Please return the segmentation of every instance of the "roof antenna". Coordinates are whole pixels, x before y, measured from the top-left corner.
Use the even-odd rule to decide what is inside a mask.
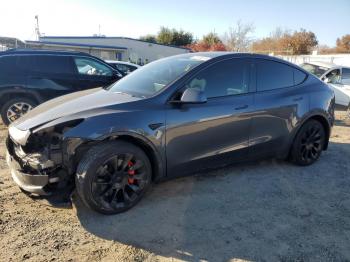
[[[35,15],[36,24],[35,25],[35,30],[36,36],[38,41],[40,41],[41,33],[40,35],[39,24],[39,20],[38,15]]]

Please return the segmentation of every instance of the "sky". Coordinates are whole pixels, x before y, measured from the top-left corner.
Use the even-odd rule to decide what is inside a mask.
[[[122,36],[136,38],[142,35],[151,34],[156,34],[161,26],[185,30],[191,32],[197,38],[201,38],[204,34],[215,31],[220,37],[239,20],[243,23],[250,23],[254,25],[256,31],[250,36],[256,40],[267,36],[277,27],[284,29],[295,30],[302,28],[312,31],[316,34],[320,44],[335,46],[337,38],[350,33],[350,0],[245,0],[241,1],[231,0],[146,0],[50,0],[0,0],[0,36],[16,37],[22,40],[35,40],[35,15],[39,16],[40,32],[48,36],[89,36],[100,33],[107,36]]]

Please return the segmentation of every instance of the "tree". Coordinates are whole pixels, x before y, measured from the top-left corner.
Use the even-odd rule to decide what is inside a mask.
[[[270,36],[254,42],[251,47],[251,50],[255,52],[262,53],[286,54],[296,55],[303,54],[307,54],[311,52],[313,48],[317,46],[318,42],[315,34],[310,31],[308,32],[304,29],[300,29],[300,31],[294,31],[292,34],[290,31],[277,28],[275,31],[270,34]]]
[[[227,50],[225,46],[222,42],[221,40],[216,33],[211,32],[206,35],[205,34],[201,40],[190,45],[185,46],[191,49],[191,50],[195,52],[214,51],[225,51]]]
[[[250,34],[254,32],[255,29],[253,24],[244,24],[239,20],[237,22],[235,27],[230,27],[228,31],[227,33],[226,31],[224,38],[224,42],[227,46],[228,50],[238,52],[246,51],[248,50],[250,46],[252,41],[251,37],[249,37]]]
[[[216,44],[222,44],[222,41],[221,40],[215,32],[212,32],[208,33],[209,34],[203,36],[202,41],[204,43],[208,45],[208,46],[212,46]]]
[[[288,50],[284,50],[282,44],[282,39],[290,34],[290,31],[279,27],[278,27],[273,31],[271,32],[269,36],[259,40],[253,42],[251,46],[251,51],[258,53],[265,53],[270,54],[268,53],[280,54],[284,54],[288,53]]]
[[[319,54],[333,54],[337,53],[336,47],[332,48],[326,45],[318,45],[317,50]]]
[[[336,44],[336,48],[337,52],[350,52],[350,34],[349,34],[342,36],[343,37],[337,39]]]
[[[193,37],[192,33],[183,31],[183,30],[170,29],[166,27],[161,27],[161,28],[157,35],[157,43],[170,45],[181,46],[185,46],[193,43]]]
[[[141,36],[140,39],[141,40],[153,43],[157,43],[157,40],[155,35],[147,34],[149,35]]]
[[[312,49],[316,47],[318,43],[316,36],[313,32],[309,31],[308,33],[305,29],[300,29],[300,32],[296,31],[291,35],[286,35],[281,39],[281,43],[282,49],[290,51],[291,54],[294,55],[309,54],[312,50]]]

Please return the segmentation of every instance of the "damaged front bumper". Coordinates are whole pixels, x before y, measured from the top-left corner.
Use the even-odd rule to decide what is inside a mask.
[[[36,194],[41,195],[47,195],[50,194],[44,190],[45,186],[47,186],[49,182],[49,177],[48,175],[40,174],[32,174],[24,173],[20,165],[10,154],[8,150],[7,149],[6,156],[7,163],[10,169],[11,175],[14,181],[19,187],[25,191]]]
[[[16,145],[9,136],[6,142],[6,157],[7,163],[10,169],[11,175],[15,183],[24,191],[38,195],[45,195],[43,196],[51,195],[59,189],[63,189],[67,188],[68,182],[67,178],[69,177],[67,172],[62,166],[55,164],[59,161],[63,161],[61,157],[62,153],[56,153],[54,157],[55,161],[49,159],[46,152],[26,154],[22,149],[20,145]],[[52,157],[52,152],[50,152],[50,156]]]

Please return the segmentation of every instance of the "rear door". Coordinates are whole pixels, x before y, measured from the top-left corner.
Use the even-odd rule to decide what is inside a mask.
[[[286,64],[272,60],[256,59],[256,83],[257,91],[255,94],[255,111],[252,117],[252,127],[249,142],[251,156],[272,155],[284,152],[289,146],[289,142],[290,134],[297,121],[309,107],[307,92],[302,83],[306,79],[307,75],[303,72]]]
[[[14,88],[23,90],[22,89],[26,87],[26,81],[25,72],[23,72],[19,66],[18,67],[20,61],[19,60],[20,56],[14,55],[4,55],[0,57],[0,97],[1,99],[1,95],[9,91],[13,91],[12,89]]]
[[[75,86],[76,82],[76,77],[72,61],[70,56],[62,55],[46,55],[29,55],[21,57],[20,62],[21,66],[28,72],[27,82],[29,87],[39,92],[42,97],[46,100],[69,93],[76,91],[78,91]]]
[[[235,160],[247,158],[250,126],[251,122],[251,113],[254,109],[253,99],[253,95],[250,91],[250,61],[245,59],[235,58],[219,62],[204,69],[197,74],[185,84],[184,89],[189,88],[199,88],[204,92],[208,99],[206,103],[200,104],[169,104],[166,111],[166,141],[167,171],[170,176],[174,176],[181,175],[195,171],[224,164],[228,164]],[[174,95],[178,98],[178,93]]]
[[[79,56],[75,56],[72,58],[73,60],[76,74],[78,81],[77,87],[81,90],[99,87],[107,86],[118,80],[116,73],[111,67],[106,65],[95,59],[89,57]]]

